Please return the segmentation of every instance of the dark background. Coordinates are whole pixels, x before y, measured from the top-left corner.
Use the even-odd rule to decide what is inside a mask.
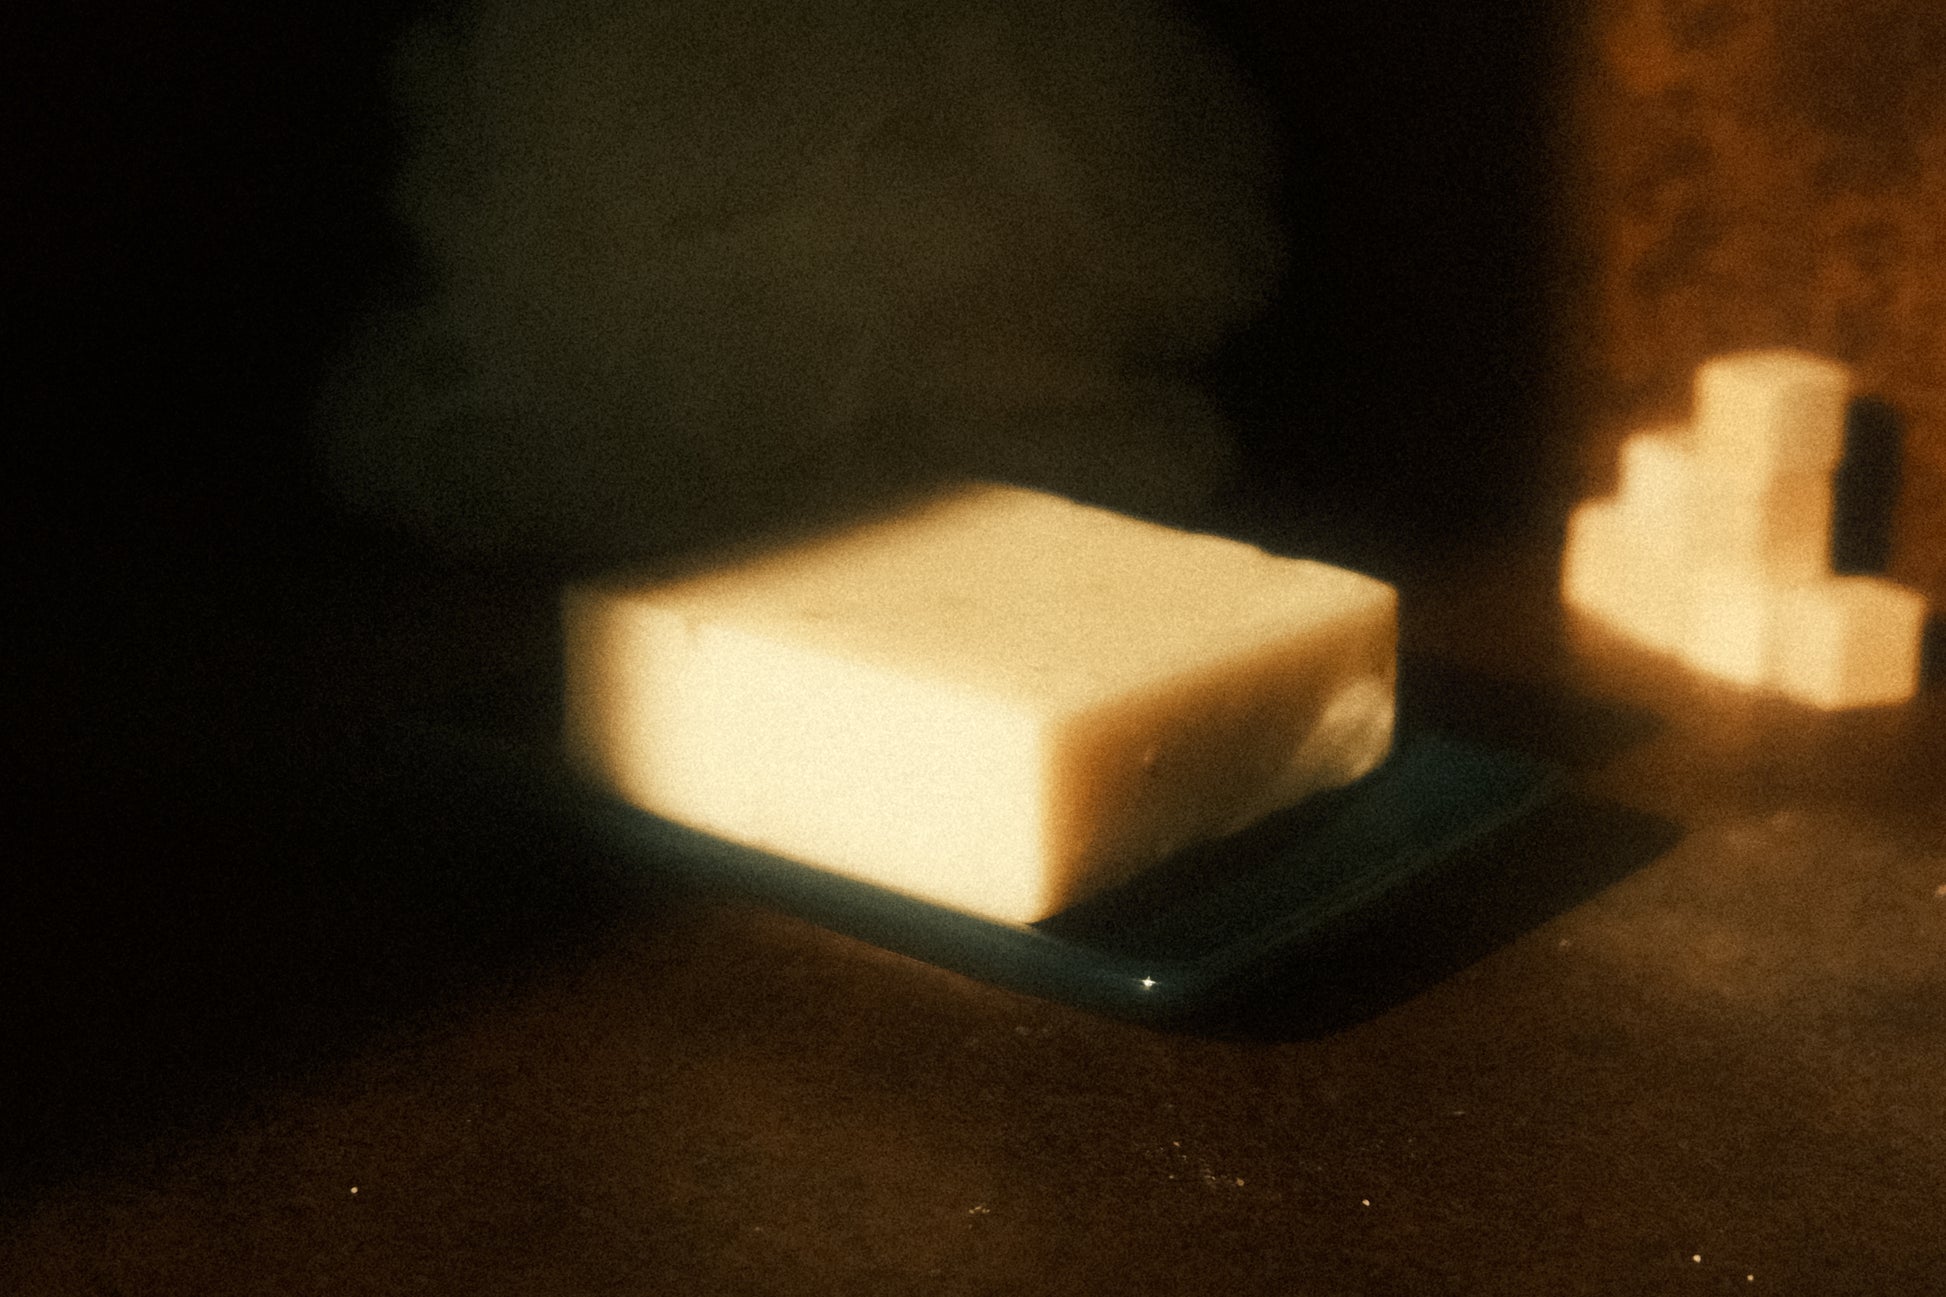
[[[0,19],[6,105],[10,359],[10,836],[0,856],[0,1288],[12,1293],[758,1291],[1887,1294],[1927,1291],[1941,1273],[1946,863],[1946,712],[1936,687],[1908,707],[1827,716],[1714,687],[1562,616],[1553,594],[1559,520],[1628,421],[1671,410],[1695,361],[1728,347],[1795,342],[1849,359],[1909,432],[1893,572],[1939,595],[1946,501],[1938,364],[1942,27],[1930,0],[1593,0],[1573,22],[1537,5],[1204,4],[1284,120],[1292,274],[1271,312],[1210,367],[1247,450],[1237,523],[1400,578],[1415,705],[1442,702],[1450,728],[1557,762],[1575,795],[1373,948],[1321,971],[1245,1029],[1165,1033],[1006,993],[744,905],[687,903],[634,880],[523,784],[430,764],[397,744],[402,719],[552,668],[557,577],[545,563],[459,561],[345,517],[313,487],[304,430],[313,388],[362,301],[411,268],[382,204],[395,143],[382,66],[404,9],[366,4],[12,8]]]
[[[365,297],[390,291],[411,256],[382,205],[399,129],[386,103],[384,59],[409,7],[301,5],[262,13],[206,4],[167,15],[62,9],[19,39],[17,192],[29,234],[10,257],[25,280],[37,352],[26,396],[62,433],[28,440],[53,460],[55,490],[34,519],[62,544],[115,552],[114,569],[152,538],[170,557],[227,562],[248,553],[268,562],[311,544],[330,514],[313,490],[302,429],[321,368]],[[1496,6],[1491,16],[1416,16],[1408,29],[1383,5],[1280,6],[1209,0],[1196,9],[1235,53],[1280,116],[1288,162],[1284,201],[1294,265],[1275,307],[1215,364],[1210,381],[1240,421],[1250,476],[1269,489],[1379,513],[1383,528],[1416,535],[1481,526],[1530,500],[1536,402],[1546,394],[1545,316],[1551,198],[1549,40],[1536,5]]]
[[[460,562],[343,515],[316,487],[305,430],[316,382],[362,305],[409,274],[412,256],[383,208],[398,135],[385,95],[385,56],[409,9],[371,3],[228,6],[30,9],[9,19],[9,313],[25,332],[15,356],[12,646],[17,650],[16,819],[0,900],[6,1101],[0,1104],[0,1200],[21,1206],[45,1186],[157,1130],[192,1129],[456,986],[501,975],[596,922],[614,899],[539,811],[454,802],[387,766],[372,738],[403,712],[497,673],[547,663],[555,576],[544,567]],[[1542,431],[1552,395],[1546,324],[1559,269],[1546,218],[1558,184],[1549,149],[1552,32],[1533,5],[1394,7],[1346,0],[1310,5],[1208,2],[1200,10],[1276,108],[1284,131],[1292,270],[1271,311],[1212,362],[1208,379],[1235,419],[1246,453],[1238,516],[1275,516],[1334,555],[1383,567],[1508,531],[1548,535],[1569,455]]]

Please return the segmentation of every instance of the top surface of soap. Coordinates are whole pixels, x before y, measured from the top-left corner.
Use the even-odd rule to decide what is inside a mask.
[[[1394,592],[1381,581],[1322,563],[1274,556],[1241,541],[1180,531],[1027,489],[980,484],[946,493],[884,518],[638,592],[638,597],[698,630],[714,627],[772,637],[898,670],[920,670],[979,691],[1025,701],[1082,704],[1149,679],[1216,663],[1250,645],[1328,625],[1347,613],[1391,602]]]

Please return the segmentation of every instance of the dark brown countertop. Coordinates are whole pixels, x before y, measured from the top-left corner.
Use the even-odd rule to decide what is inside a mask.
[[[1227,1022],[1164,1032],[1005,993],[746,905],[629,883],[541,807],[441,792],[372,756],[372,725],[447,680],[491,678],[551,653],[545,580],[352,564],[265,598],[229,629],[192,634],[100,710],[148,698],[91,804],[79,793],[88,753],[47,775],[65,837],[39,850],[50,881],[8,938],[16,1006],[0,1273],[19,1294],[260,1292],[1262,1293],[1920,1293],[1946,1264],[1938,1213],[1946,1193],[1946,798],[1946,694],[1890,711],[1828,717],[1711,687],[1564,621],[1548,600],[1547,554],[1448,566],[1406,580],[1412,704],[1467,733],[1560,762],[1574,789],[1560,809],[1361,948],[1296,975]],[[224,682],[232,715],[211,717],[207,687],[169,695],[173,670],[190,662]],[[177,769],[148,796],[131,768],[172,753]]]

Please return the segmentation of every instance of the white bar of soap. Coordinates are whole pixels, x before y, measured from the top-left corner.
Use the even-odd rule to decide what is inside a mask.
[[[978,485],[944,494],[883,518],[681,578],[584,584],[564,596],[567,743],[578,764],[634,806],[729,839],[989,918],[1032,923],[1193,843],[1229,834],[1314,793],[1355,781],[1387,756],[1393,732],[1397,594],[1386,583],[1322,563],[1273,556],[1241,542],[1177,531],[1020,488]]]
[[[1836,577],[1830,570],[1834,467],[1842,451],[1849,376],[1842,366],[1797,351],[1779,350],[1722,356],[1698,368],[1693,428],[1664,427],[1631,434],[1621,445],[1617,495],[1583,502],[1569,518],[1560,589],[1565,602],[1595,615],[1630,639],[1675,655],[1695,670],[1747,687],[1774,689],[1809,705],[1834,709],[1900,702],[1917,692],[1925,607],[1923,596],[1876,578]]]

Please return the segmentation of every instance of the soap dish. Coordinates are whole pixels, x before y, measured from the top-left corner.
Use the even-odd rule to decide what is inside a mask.
[[[634,808],[575,777],[536,721],[535,690],[521,688],[520,723],[508,725],[506,705],[450,710],[411,728],[412,743],[449,775],[487,765],[514,778],[600,838],[643,882],[678,882],[739,896],[877,946],[1012,990],[1119,1016],[1159,1022],[1198,1016],[1319,952],[1499,831],[1551,799],[1562,783],[1552,766],[1515,753],[1432,730],[1402,730],[1387,761],[1359,781],[1268,819],[1238,835],[1192,848],[1139,877],[1030,926],[986,919],[722,840]]]
[[[1287,967],[1466,848],[1538,806],[1556,785],[1550,769],[1520,756],[1433,733],[1404,736],[1387,762],[1357,783],[1271,819],[1240,835],[1193,849],[1137,879],[1029,926],[986,919],[747,848],[672,823],[590,790],[582,790],[581,811],[651,875],[672,876],[713,889],[722,888],[848,936],[1006,988],[1115,1015],[1157,1021],[1182,1018],[1227,1001],[1278,969]]]

